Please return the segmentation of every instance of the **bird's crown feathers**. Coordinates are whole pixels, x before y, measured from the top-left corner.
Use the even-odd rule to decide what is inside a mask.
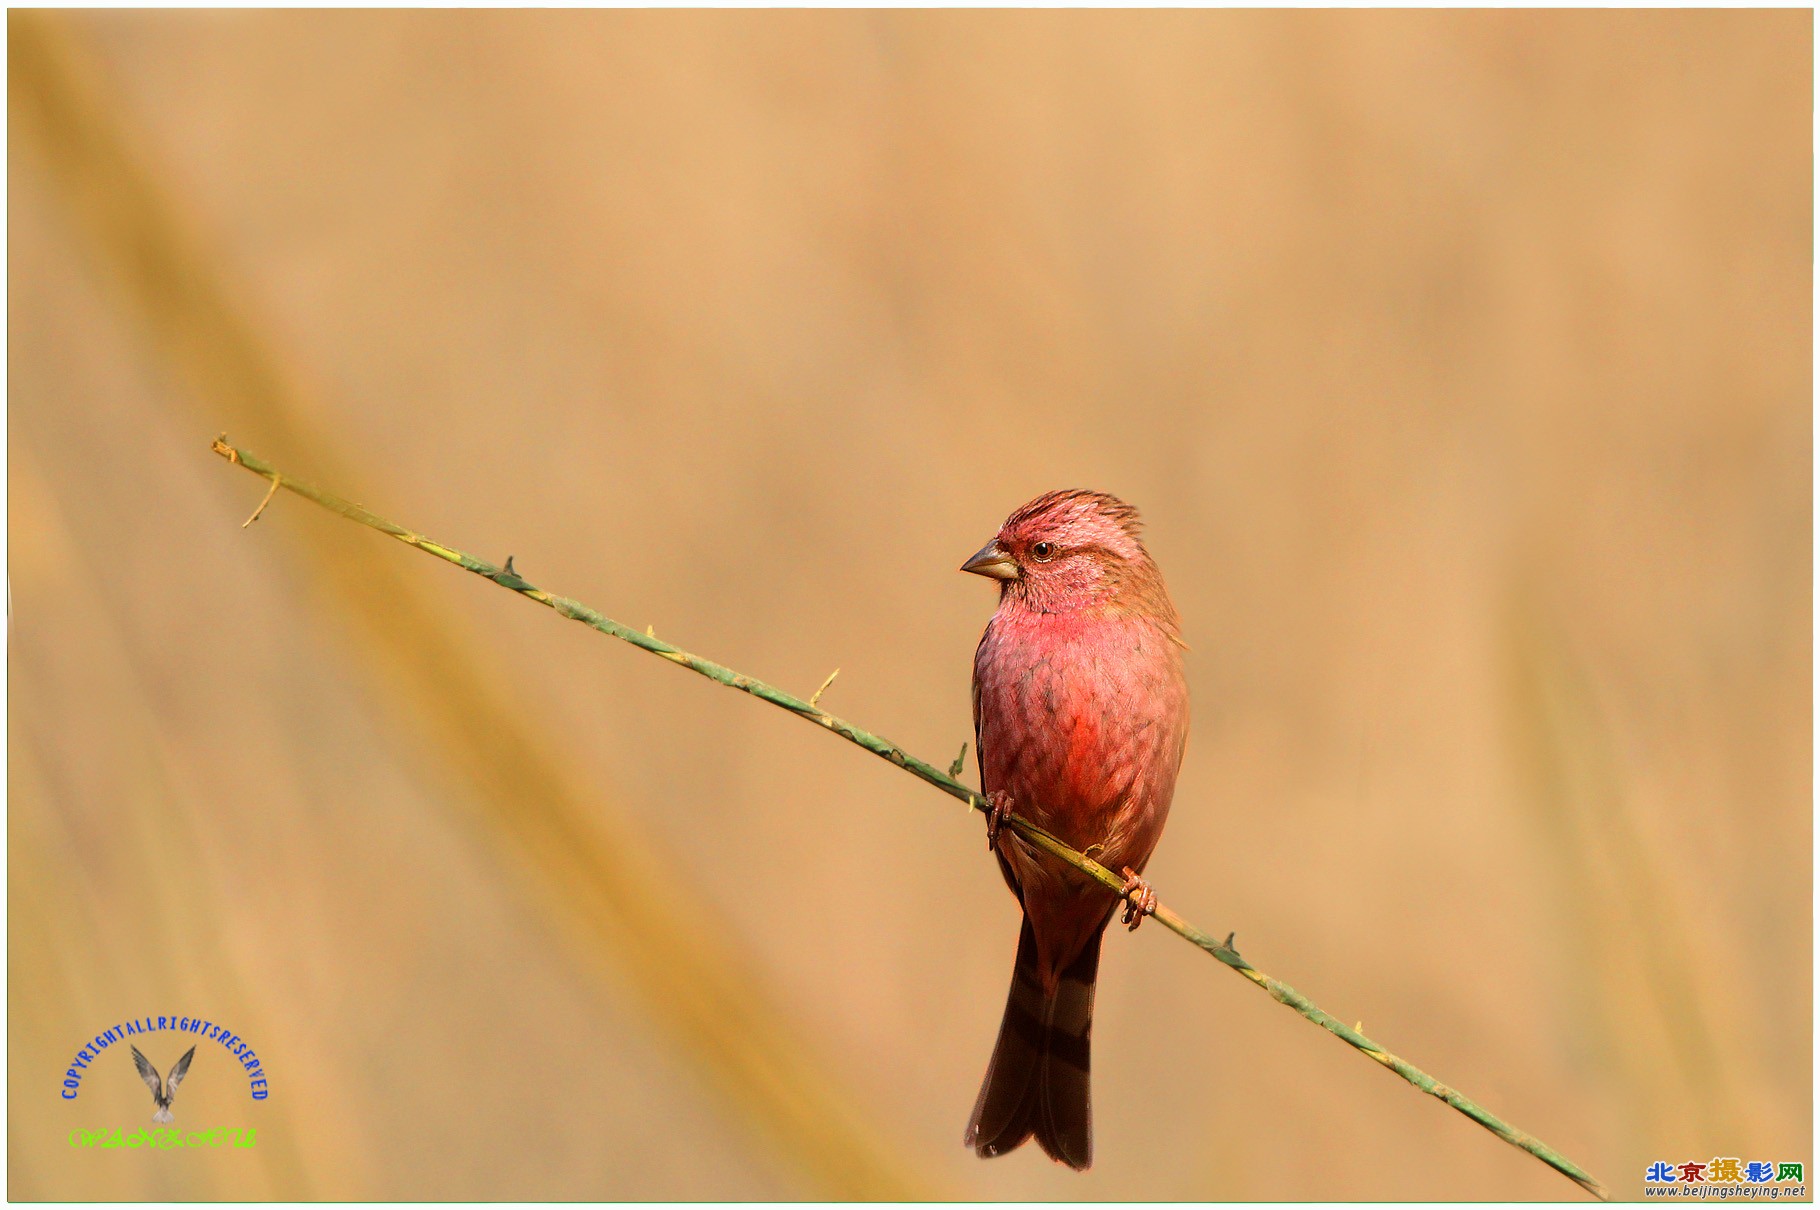
[[[1080,489],[1068,489],[1049,492],[1035,498],[1012,513],[1005,522],[1003,532],[1010,534],[1027,534],[1041,531],[1109,539],[1108,545],[1131,548],[1118,553],[1138,554],[1143,552],[1141,537],[1142,521],[1135,507],[1110,494]]]

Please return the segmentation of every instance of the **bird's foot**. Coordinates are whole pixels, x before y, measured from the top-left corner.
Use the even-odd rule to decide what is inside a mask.
[[[1130,931],[1135,931],[1145,916],[1154,913],[1159,899],[1152,887],[1129,867],[1122,870],[1126,880],[1120,892],[1126,901],[1122,921]]]
[[[987,812],[987,838],[989,851],[997,851],[999,833],[1005,819],[1012,811],[1013,799],[1009,793],[1002,791],[994,791],[985,795],[990,808]]]

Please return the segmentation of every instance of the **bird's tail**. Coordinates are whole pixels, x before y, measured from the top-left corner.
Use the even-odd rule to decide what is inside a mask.
[[[1012,983],[998,1039],[964,1141],[984,1158],[1007,1153],[1034,1135],[1045,1154],[1079,1171],[1091,1165],[1090,1036],[1095,985],[1103,932],[1096,932],[1080,955],[1061,974],[1052,993],[1045,992],[1032,925],[1026,917],[1022,929]]]
[[[153,1116],[154,1122],[163,1123],[171,1123],[174,1119],[169,1107],[159,1107]]]

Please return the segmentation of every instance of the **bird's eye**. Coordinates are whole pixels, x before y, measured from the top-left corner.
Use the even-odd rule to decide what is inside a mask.
[[[1054,543],[1047,541],[1039,541],[1032,548],[1032,555],[1039,562],[1047,562],[1054,556],[1056,548]]]

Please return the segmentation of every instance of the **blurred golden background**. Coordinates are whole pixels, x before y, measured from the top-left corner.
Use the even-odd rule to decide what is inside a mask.
[[[265,485],[208,453],[217,431],[292,473],[703,654],[806,694],[840,666],[824,705],[942,765],[969,736],[969,661],[993,594],[954,570],[1017,504],[1053,486],[1109,489],[1140,505],[1191,641],[1197,729],[1153,878],[1165,900],[1325,1007],[1636,1197],[1647,1164],[1722,1155],[1811,1161],[1811,14],[1804,12],[91,12],[10,14],[10,1195],[14,1198],[1564,1198],[1572,1184],[1336,1043],[1156,926],[1108,943],[1095,1035],[1097,1167],[1078,1177],[1027,1150],[987,1164],[959,1145],[1008,985],[1017,921],[974,816],[862,752],[285,495],[242,530]],[[150,1125],[146,1091],[111,1049],[71,1103],[56,1096],[74,1050],[115,1021],[169,1011],[210,1015],[255,1043],[274,1093],[255,1107],[224,1053],[205,1044],[175,1105],[179,1126],[256,1124],[251,1151],[72,1150],[69,1129]]]

